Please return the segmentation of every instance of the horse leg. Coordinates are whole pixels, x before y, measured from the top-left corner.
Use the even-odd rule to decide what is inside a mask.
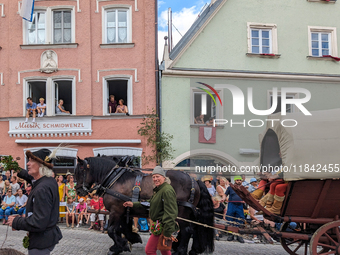
[[[180,230],[177,240],[178,238],[178,242],[174,242],[172,247],[174,251],[172,254],[173,255],[186,255],[187,253],[188,245],[192,232],[193,234],[192,228],[190,223],[179,221]]]
[[[129,219],[129,223],[126,223],[126,217],[121,217],[121,228],[122,232],[125,236],[128,241],[132,244],[137,243],[142,243],[142,240],[139,234],[132,232],[132,228],[133,218],[131,218]]]
[[[118,217],[114,215],[114,212],[110,212],[108,234],[113,241],[114,241],[114,245],[110,247],[110,248],[107,254],[110,255],[115,255],[119,254],[124,251],[130,251],[130,247],[126,239],[121,237],[121,231],[120,227],[121,223]]]

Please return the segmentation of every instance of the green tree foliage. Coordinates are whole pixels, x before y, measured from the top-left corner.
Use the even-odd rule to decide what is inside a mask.
[[[20,171],[21,169],[18,164],[18,162],[14,160],[12,156],[11,155],[9,156],[2,156],[1,159],[0,163],[1,162],[3,164],[4,168],[5,171],[12,170],[16,171]]]
[[[163,161],[172,159],[173,157],[174,150],[172,147],[171,141],[173,138],[173,136],[169,134],[164,132],[160,132],[159,128],[160,124],[160,120],[153,108],[151,114],[146,115],[138,127],[138,134],[143,137],[147,138],[147,146],[152,147],[152,155],[147,155],[143,152],[142,160],[143,158],[143,163],[147,164],[151,162],[156,162],[157,165],[161,164]]]

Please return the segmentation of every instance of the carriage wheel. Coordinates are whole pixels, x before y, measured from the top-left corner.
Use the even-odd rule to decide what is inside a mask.
[[[280,240],[282,247],[291,255],[296,255],[301,254],[301,251],[303,251],[303,254],[307,255],[308,245],[309,241],[305,240],[296,239],[286,238],[282,238],[281,236]],[[289,226],[289,223],[285,222],[284,222],[281,227],[280,232],[288,232],[286,231]],[[294,230],[291,231],[294,233],[301,233]]]
[[[316,231],[312,237],[310,244],[310,253],[311,255],[322,254],[326,255],[327,254],[332,254],[339,255],[340,253],[340,220],[336,221],[334,221],[326,224],[322,226]],[[318,246],[320,246],[324,248],[320,251],[318,251]]]

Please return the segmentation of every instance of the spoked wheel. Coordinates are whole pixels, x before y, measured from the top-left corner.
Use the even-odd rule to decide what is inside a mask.
[[[300,255],[302,254],[307,255],[309,241],[307,240],[294,239],[290,238],[285,238],[281,237],[280,240],[282,247],[291,255]],[[280,232],[289,232],[286,230],[289,230],[289,224],[290,223],[284,222],[281,227]],[[301,233],[297,231],[292,229],[291,228],[291,232],[294,233]]]
[[[310,244],[310,255],[325,255],[329,254],[340,255],[340,220],[336,221],[334,221],[326,224],[322,226],[316,231],[312,237]],[[318,251],[318,247],[322,246],[322,250]]]

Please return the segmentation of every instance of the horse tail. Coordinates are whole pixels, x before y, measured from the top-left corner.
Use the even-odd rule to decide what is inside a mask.
[[[200,199],[197,206],[200,210],[197,219],[199,223],[205,224],[209,226],[214,226],[214,211],[212,199],[210,194],[207,189],[205,185],[202,181],[198,180],[197,182],[199,186],[200,190]],[[210,253],[214,251],[214,229],[205,227],[200,225],[196,225],[197,231],[194,231],[197,235],[198,240],[197,240],[200,247],[196,247],[200,252],[197,253],[202,253],[206,251]]]

